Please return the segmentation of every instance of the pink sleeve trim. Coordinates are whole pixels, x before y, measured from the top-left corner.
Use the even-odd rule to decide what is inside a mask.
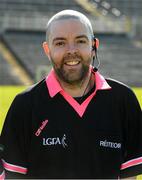
[[[4,180],[5,178],[5,171],[3,171],[1,175],[0,173],[0,180]]]
[[[137,165],[142,164],[142,157],[138,158],[136,158],[128,161],[122,164],[121,166],[121,170],[131,167]]]
[[[6,170],[19,173],[24,174],[28,173],[27,172],[27,168],[15,165],[5,162],[7,161],[1,160],[3,161],[3,165]]]

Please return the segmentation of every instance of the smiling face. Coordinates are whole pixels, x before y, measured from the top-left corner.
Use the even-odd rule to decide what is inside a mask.
[[[56,73],[59,78],[59,80],[70,84],[77,84],[82,82],[89,74],[89,69],[93,54],[92,49],[92,37],[89,29],[87,25],[80,20],[78,19],[69,18],[71,19],[62,19],[54,21],[50,26],[49,38],[48,43],[49,53],[48,51],[48,56],[51,61],[53,65],[53,67]]]

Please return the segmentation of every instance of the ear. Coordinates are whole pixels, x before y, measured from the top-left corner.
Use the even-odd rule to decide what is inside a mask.
[[[92,56],[95,56],[99,47],[99,39],[95,38],[93,38],[92,45]]]
[[[49,51],[50,53],[49,47],[47,42],[43,42],[42,46],[43,44],[43,48],[45,53],[48,57],[50,60],[50,55]]]
[[[96,44],[94,44],[97,50],[99,47],[99,39],[98,38],[94,38],[94,43]]]

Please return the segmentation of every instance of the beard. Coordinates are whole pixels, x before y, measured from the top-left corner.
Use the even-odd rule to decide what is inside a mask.
[[[63,58],[63,59],[61,63],[60,64],[56,64],[54,60],[51,57],[52,64],[55,71],[60,80],[71,85],[78,85],[82,83],[84,79],[88,76],[89,72],[90,65],[91,59],[91,58],[86,59],[88,60],[84,60],[81,56],[77,55],[68,55],[64,57]],[[74,60],[72,59],[78,59],[80,61],[79,64],[79,68],[75,69],[77,68],[66,68],[65,66],[65,62],[70,60]]]

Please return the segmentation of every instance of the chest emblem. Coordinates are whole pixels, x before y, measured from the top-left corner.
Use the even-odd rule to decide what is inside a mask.
[[[65,143],[66,139],[66,135],[64,134],[62,138],[58,137],[54,137],[50,138],[51,137],[47,138],[43,138],[43,145],[46,146],[51,146],[62,145],[64,149],[65,148],[68,146],[66,142]]]

